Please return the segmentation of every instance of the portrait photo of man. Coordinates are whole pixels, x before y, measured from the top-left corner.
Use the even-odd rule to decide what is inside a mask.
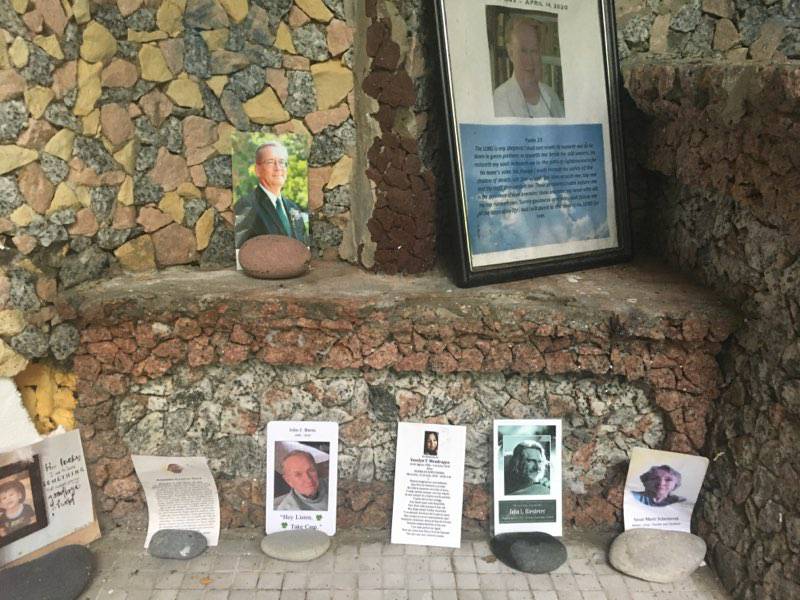
[[[549,462],[545,448],[541,443],[535,440],[527,440],[517,443],[511,455],[505,457],[504,466],[504,490],[506,495],[548,495],[550,491],[550,484],[547,475]]]
[[[439,441],[438,436],[438,432],[434,431],[426,431],[424,435],[424,446],[423,451],[425,455],[436,456],[438,455]]]
[[[555,87],[556,83],[560,84],[561,72],[557,33],[557,22],[551,19],[537,18],[520,12],[498,12],[498,7],[487,7],[487,17],[489,25],[490,53],[492,57],[494,89],[493,94],[494,117],[541,118],[559,118],[565,116],[564,105]],[[545,54],[548,62],[544,62]]]
[[[276,465],[276,479],[280,476],[290,490],[285,494],[275,496],[274,505],[275,510],[298,511],[328,511],[328,481],[321,473],[314,456],[311,452],[303,450],[291,450]],[[279,481],[276,481],[275,490],[280,489]]]
[[[640,480],[645,489],[641,491],[631,491],[633,497],[641,504],[654,507],[662,507],[684,501],[687,499],[672,493],[681,485],[682,479],[681,473],[666,464],[652,467],[640,476]]]
[[[237,250],[250,238],[267,234],[288,236],[308,245],[308,213],[303,206],[307,206],[307,189],[302,189],[303,200],[291,196],[301,191],[294,179],[303,178],[302,184],[307,185],[304,174],[291,176],[292,190],[287,189],[292,169],[298,170],[292,162],[289,150],[285,144],[278,140],[270,140],[259,143],[253,152],[254,141],[250,139],[234,144],[233,167],[235,178],[234,186],[235,242]],[[306,164],[298,159],[295,163]]]

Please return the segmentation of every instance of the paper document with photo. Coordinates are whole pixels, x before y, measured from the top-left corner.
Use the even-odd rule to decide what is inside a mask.
[[[410,423],[398,423],[391,543],[454,547],[460,547],[466,438],[466,428],[462,426]]]
[[[494,470],[493,497],[494,531],[495,535],[514,532],[543,532],[555,536],[562,536],[562,468],[561,459],[562,423],[560,419],[533,419],[529,420],[495,420],[493,431],[493,458]]]
[[[26,536],[0,548],[0,565],[4,565],[87,527],[94,526],[94,533],[84,538],[85,543],[100,536],[95,520],[91,492],[79,430],[74,430],[69,432],[53,435],[29,447],[38,459],[42,492],[46,513],[46,526]],[[34,495],[37,490],[30,490]]]
[[[643,448],[633,448],[625,485],[623,506],[625,529],[641,528],[658,529],[691,532],[691,518],[707,469],[709,461],[704,457]]]
[[[266,489],[266,533],[271,533],[296,529],[316,529],[332,536],[336,530],[338,443],[338,422],[274,421],[267,424],[266,430],[267,446]]]
[[[215,482],[205,457],[165,457],[133,455],[132,459],[137,474],[144,490],[148,506],[149,523],[144,547],[147,548],[153,535],[159,530],[170,529],[193,530],[203,534],[206,538],[209,546],[217,546],[219,537],[220,521],[219,499]]]

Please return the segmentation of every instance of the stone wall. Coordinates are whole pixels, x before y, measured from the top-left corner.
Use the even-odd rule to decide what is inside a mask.
[[[406,282],[340,269],[291,287],[267,286],[223,272],[207,279],[203,297],[196,296],[196,280],[190,271],[157,280],[115,281],[70,293],[63,310],[72,310],[83,333],[75,361],[81,430],[101,513],[121,523],[143,518],[142,500],[129,453],[209,455],[221,490],[225,525],[259,525],[263,518],[264,425],[271,419],[330,419],[341,423],[341,525],[388,526],[396,424],[399,419],[468,425],[465,523],[485,526],[489,515],[490,437],[492,418],[560,417],[564,420],[565,522],[576,525],[609,525],[619,521],[622,483],[629,448],[641,445],[695,453],[705,444],[707,417],[718,395],[720,373],[714,357],[736,323],[730,311],[661,270],[630,268],[598,271],[581,278],[579,300],[574,297],[575,285],[565,276],[536,286],[530,283],[452,294],[441,275]]]
[[[634,66],[626,75],[627,88],[648,119],[641,157],[645,167],[657,171],[643,184],[651,200],[647,231],[650,248],[742,307],[747,317],[720,355],[724,384],[704,453],[712,459],[697,527],[709,544],[709,555],[724,584],[739,598],[758,600],[800,597],[800,509],[797,499],[800,468],[800,245],[800,197],[798,193],[800,70],[796,65],[679,65],[672,64]]]

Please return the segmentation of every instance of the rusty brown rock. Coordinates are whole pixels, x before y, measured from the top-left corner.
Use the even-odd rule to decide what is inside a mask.
[[[196,116],[189,116],[183,120],[183,137],[186,148],[198,148],[210,146],[218,140],[217,125],[215,121]]]
[[[27,202],[34,210],[40,214],[45,214],[49,207],[54,194],[55,188],[45,174],[38,162],[34,162],[25,166],[20,172],[18,176],[18,184],[20,191]]]
[[[85,236],[90,237],[97,233],[99,227],[95,216],[92,210],[88,208],[83,208],[76,213],[76,221],[69,227],[68,231],[71,236]]]
[[[52,88],[57,98],[63,98],[70,90],[74,89],[77,84],[77,61],[73,60],[65,63],[55,70],[53,74],[53,83]]]
[[[168,97],[160,91],[156,89],[143,96],[139,101],[139,105],[155,127],[160,127],[166,119],[172,112],[174,105]]]
[[[17,141],[17,145],[38,150],[42,150],[50,139],[56,134],[56,130],[51,124],[44,120],[29,120],[29,126],[20,136]]]
[[[326,36],[328,49],[332,56],[338,56],[350,48],[353,43],[353,29],[343,21],[333,18],[326,28]]]
[[[299,241],[284,235],[260,235],[247,240],[240,249],[238,257],[241,266],[247,275],[261,279],[285,279],[299,276],[307,272],[310,262],[311,256],[309,248]]]
[[[35,0],[34,3],[44,22],[57,36],[62,37],[68,20],[61,3],[57,0]]]
[[[105,87],[132,87],[136,82],[138,78],[138,72],[136,66],[132,63],[122,59],[115,59],[101,72],[101,84]]]
[[[134,130],[134,126],[126,108],[119,104],[113,103],[102,105],[100,113],[100,120],[103,132],[106,137],[111,143],[115,149],[118,148],[132,137]]]
[[[175,223],[155,232],[152,236],[155,252],[156,261],[159,267],[186,264],[193,262],[198,259],[196,248],[195,236],[192,230]]]
[[[22,95],[26,86],[26,80],[18,73],[12,69],[7,69],[0,72],[0,101],[3,101],[17,97]]]
[[[172,217],[164,213],[157,208],[150,206],[146,206],[141,209],[136,222],[141,225],[146,233],[150,233],[158,230],[164,227],[173,221]]]
[[[172,154],[165,148],[161,146],[157,156],[155,165],[149,173],[150,179],[155,183],[161,185],[165,192],[177,189],[179,185],[189,179],[189,174],[186,161],[183,157]]]

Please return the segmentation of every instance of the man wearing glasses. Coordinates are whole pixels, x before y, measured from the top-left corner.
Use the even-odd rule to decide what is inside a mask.
[[[281,143],[272,141],[264,144],[255,151],[255,172],[260,182],[249,196],[240,199],[235,205],[235,239],[237,248],[241,248],[245,241],[253,237],[266,234],[285,235],[308,245],[308,239],[306,222],[307,218],[305,211],[297,204],[282,195],[282,189],[286,181],[288,172],[288,151]]]

